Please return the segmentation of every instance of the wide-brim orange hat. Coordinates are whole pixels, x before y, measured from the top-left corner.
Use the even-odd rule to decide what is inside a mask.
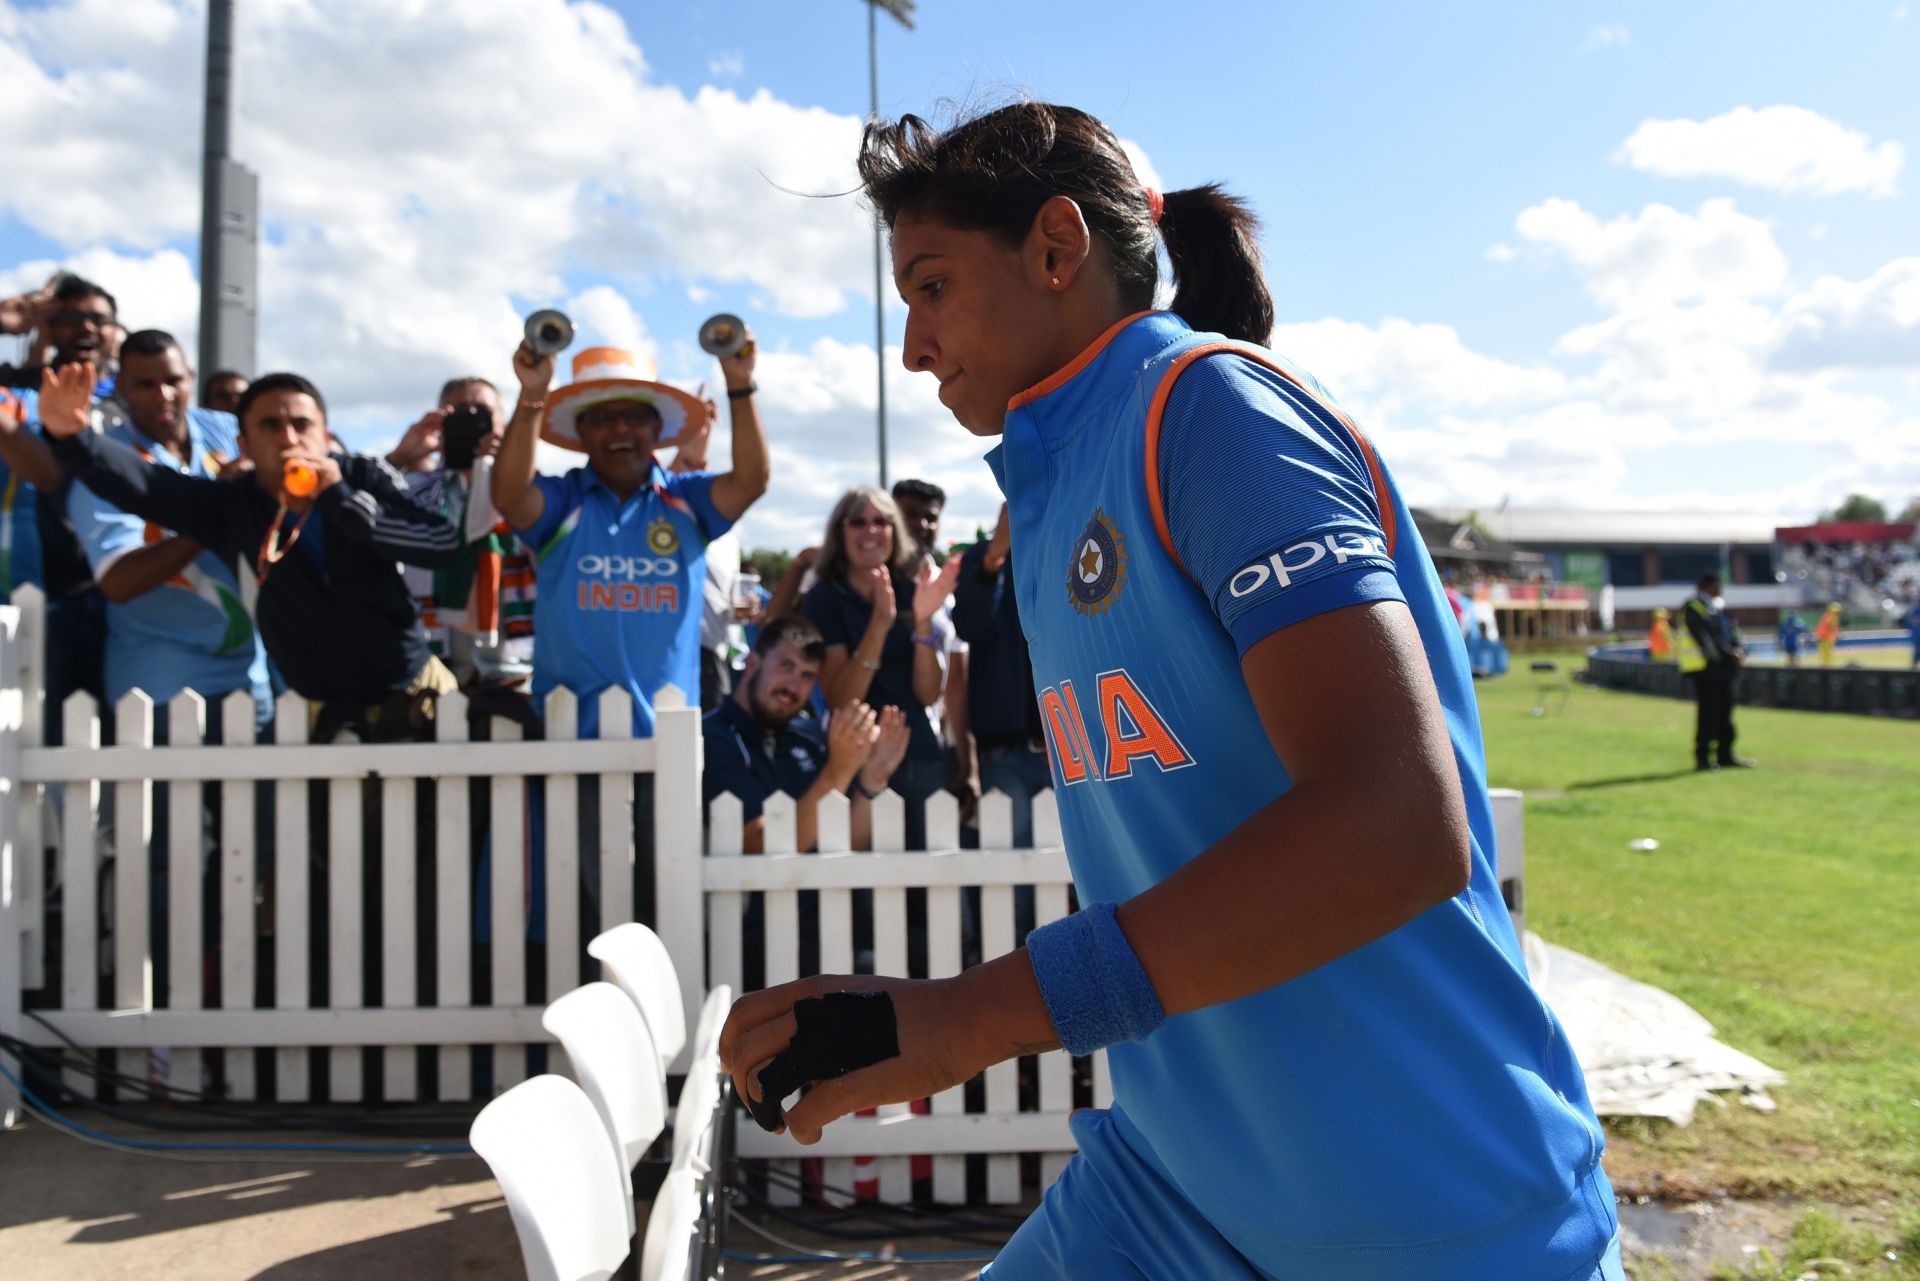
[[[577,416],[592,406],[618,401],[639,401],[652,405],[661,416],[657,445],[671,444],[688,426],[699,427],[709,416],[706,404],[692,394],[658,381],[656,363],[649,357],[613,347],[591,347],[578,352],[572,360],[573,381],[549,394],[541,422],[540,437],[559,447],[584,452],[577,433]]]

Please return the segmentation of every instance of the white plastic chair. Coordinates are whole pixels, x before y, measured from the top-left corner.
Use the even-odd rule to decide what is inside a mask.
[[[686,1044],[686,1022],[677,973],[664,943],[647,926],[630,922],[604,932],[588,943],[588,953],[602,964],[610,978],[628,995],[645,1016],[663,1065],[672,1064]]]
[[[549,1074],[533,1077],[496,1098],[481,1111],[470,1128],[469,1141],[489,1165],[502,1190],[520,1242],[529,1281],[609,1281],[630,1253],[632,1202],[624,1189],[617,1150],[597,1110],[584,1092],[565,1078]]]
[[[694,1040],[689,1071],[674,1113],[672,1169],[689,1166],[711,1132],[721,1091],[718,1039],[733,1000],[729,985],[721,984],[710,991],[703,1005]]]
[[[564,1046],[579,1082],[621,1151],[623,1179],[627,1180],[628,1233],[635,1229],[630,1172],[664,1128],[667,1117],[665,1076],[646,1021],[627,995],[611,983],[597,982],[584,985],[552,1002],[543,1013],[542,1026]]]
[[[670,1171],[652,1205],[640,1256],[640,1281],[683,1281],[687,1274],[698,1229],[700,1198],[698,1176],[693,1169],[677,1168]]]

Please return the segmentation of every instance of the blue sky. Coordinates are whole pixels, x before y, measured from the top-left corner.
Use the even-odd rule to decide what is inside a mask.
[[[1913,155],[1920,146],[1920,20],[1895,1],[1822,7],[1754,4],[1234,6],[1232,20],[1169,22],[1165,5],[923,1],[914,32],[880,20],[882,113],[1032,95],[1091,109],[1142,151],[1169,189],[1220,179],[1261,212],[1283,348],[1321,374],[1372,429],[1416,502],[1775,509],[1786,522],[1859,488],[1898,504],[1920,492],[1920,230]],[[701,316],[720,306],[747,314],[763,338],[777,489],[749,524],[749,540],[797,546],[844,484],[872,475],[871,302],[860,216],[852,201],[799,201],[773,184],[823,192],[850,185],[852,138],[867,107],[866,12],[859,0],[585,5],[556,0],[473,0],[465,5],[241,0],[241,157],[261,172],[271,246],[263,262],[265,358],[318,371],[346,438],[368,448],[394,436],[455,365],[501,374],[517,309],[576,301],[589,335],[652,348],[667,376],[693,383],[712,373],[687,341]],[[16,181],[0,192],[0,284],[20,283],[51,260],[84,262],[157,320],[190,326],[200,8],[187,0],[0,1],[0,71],[28,90],[0,108],[0,161]],[[975,448],[895,366],[895,463],[950,483],[961,518],[990,519],[993,496]]]

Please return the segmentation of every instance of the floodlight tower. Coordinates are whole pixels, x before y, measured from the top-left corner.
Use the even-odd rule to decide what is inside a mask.
[[[203,211],[200,248],[200,283],[199,376],[204,379],[221,370],[235,370],[250,378],[256,373],[258,213],[258,176],[230,157],[234,0],[213,0],[209,3],[203,144]]]
[[[876,219],[873,230],[873,265],[874,269],[878,424],[878,464],[879,484],[882,489],[888,488],[886,373],[886,360],[884,346],[884,294],[883,247],[879,223]],[[917,0],[866,0],[869,12],[870,117],[878,118],[877,14],[883,8],[906,29],[913,30],[912,16]]]

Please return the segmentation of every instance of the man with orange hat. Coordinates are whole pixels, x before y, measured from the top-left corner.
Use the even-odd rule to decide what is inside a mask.
[[[521,390],[491,477],[494,505],[536,556],[534,697],[564,685],[580,698],[580,733],[598,733],[597,695],[609,687],[625,688],[633,698],[633,733],[644,738],[653,733],[653,697],[668,684],[697,699],[706,544],[725,533],[769,487],[769,456],[754,397],[755,348],[750,341],[739,353],[720,358],[732,417],[733,470],[667,472],[654,453],[702,424],[710,411],[703,400],[657,380],[651,361],[618,348],[590,347],[573,358],[573,382],[549,393],[555,361],[523,343],[513,358]],[[559,476],[535,475],[535,438],[586,454],[586,464]]]

